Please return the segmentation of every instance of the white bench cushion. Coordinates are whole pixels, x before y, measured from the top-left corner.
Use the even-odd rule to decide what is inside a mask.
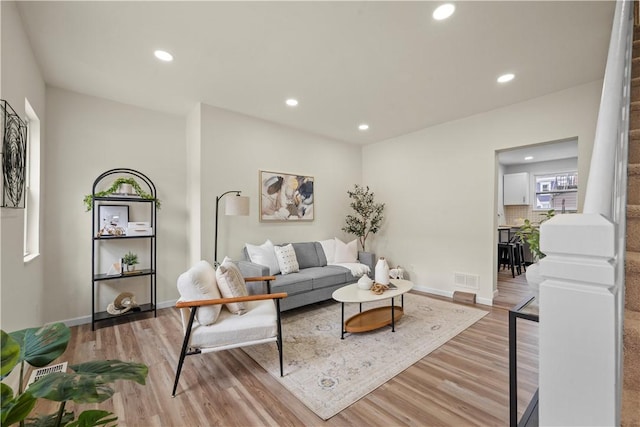
[[[200,324],[194,321],[190,342],[191,347],[202,349],[229,346],[238,343],[244,343],[277,337],[277,314],[274,300],[246,301],[247,311],[241,317],[229,312],[226,308],[221,311],[216,323],[206,326]]]

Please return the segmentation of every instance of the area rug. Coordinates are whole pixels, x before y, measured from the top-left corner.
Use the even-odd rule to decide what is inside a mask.
[[[280,377],[277,347],[271,343],[242,349],[322,419],[328,419],[368,394],[485,316],[487,312],[473,307],[460,305],[415,294],[404,294],[404,315],[396,324],[395,333],[388,327],[369,332],[356,334],[345,334],[345,339],[341,340],[340,318],[340,302],[327,302],[283,313],[282,324],[284,343],[284,377]],[[357,313],[359,304],[345,304],[345,318]],[[363,304],[363,310],[371,308],[382,303]],[[401,302],[396,297],[396,306]]]

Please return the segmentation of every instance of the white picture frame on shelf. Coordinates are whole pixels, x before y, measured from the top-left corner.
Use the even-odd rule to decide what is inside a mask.
[[[129,219],[129,205],[99,205],[98,211],[99,227],[98,234],[101,236],[125,236],[127,230]]]

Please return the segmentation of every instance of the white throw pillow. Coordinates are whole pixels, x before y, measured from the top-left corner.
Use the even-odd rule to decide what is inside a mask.
[[[358,263],[357,238],[347,243],[342,242],[339,238],[335,238],[335,256],[334,263]]]
[[[319,242],[321,245],[325,254],[326,260],[327,260],[327,264],[331,264],[335,263],[335,246],[336,248],[335,237],[334,239],[330,239],[321,241]]]
[[[289,244],[285,246],[276,246],[274,247],[281,273],[284,275],[300,271],[299,270],[299,266],[293,245]]]
[[[201,260],[185,272],[180,275],[177,282],[177,287],[181,296],[184,301],[195,301],[222,298],[216,282],[216,273],[213,267],[205,260]],[[202,325],[211,325],[216,321],[220,313],[222,305],[215,305],[211,306],[203,306],[198,308],[196,314],[197,321]]]
[[[216,277],[220,292],[224,298],[230,298],[234,297],[247,296],[248,293],[244,279],[241,273],[235,264],[227,257],[226,257],[216,271]],[[226,306],[231,313],[240,315],[245,313],[247,310],[247,305],[245,302],[227,303]]]
[[[276,257],[273,243],[269,240],[259,246],[246,243],[247,252],[251,262],[269,267],[269,274],[274,275],[280,273],[280,268]]]

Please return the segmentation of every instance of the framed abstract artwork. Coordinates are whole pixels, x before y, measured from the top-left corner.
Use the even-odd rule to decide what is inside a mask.
[[[281,221],[313,221],[314,217],[315,204],[314,189],[314,177],[296,174],[265,171],[259,171],[260,191],[260,222]]]

